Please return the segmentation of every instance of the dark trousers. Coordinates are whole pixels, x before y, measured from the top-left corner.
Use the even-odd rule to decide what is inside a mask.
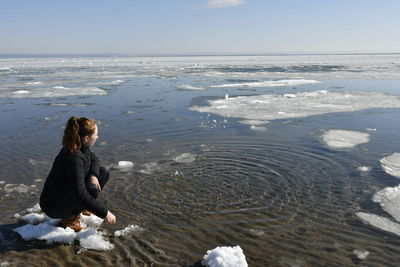
[[[79,200],[73,192],[66,192],[65,195],[60,196],[54,204],[42,210],[50,217],[53,218],[68,218],[80,214],[83,210],[88,209],[81,204]],[[110,176],[109,171],[102,166],[100,169],[100,177],[98,177],[99,183],[102,190],[108,181]],[[88,192],[93,198],[97,199],[98,195],[99,195],[99,191],[96,187],[91,184],[87,183],[86,186]]]

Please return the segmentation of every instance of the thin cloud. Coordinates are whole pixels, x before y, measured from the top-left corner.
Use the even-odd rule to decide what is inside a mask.
[[[202,7],[203,8],[223,8],[237,6],[242,4],[245,3],[245,0],[208,0],[208,1],[207,5]]]

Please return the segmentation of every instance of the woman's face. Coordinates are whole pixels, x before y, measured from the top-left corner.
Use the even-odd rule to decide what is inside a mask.
[[[94,133],[90,136],[85,136],[84,139],[85,144],[89,147],[92,147],[94,145],[98,138],[98,128],[96,124]]]

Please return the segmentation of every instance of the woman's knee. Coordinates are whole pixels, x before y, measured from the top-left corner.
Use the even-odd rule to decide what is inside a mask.
[[[108,170],[104,167],[100,167],[100,177],[99,182],[102,188],[106,183],[107,183],[110,177],[110,174]]]

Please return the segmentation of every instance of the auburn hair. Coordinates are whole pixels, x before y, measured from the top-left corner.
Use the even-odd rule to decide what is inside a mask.
[[[68,121],[64,130],[64,134],[62,144],[65,149],[72,154],[81,148],[82,144],[82,140],[84,136],[91,136],[95,132],[96,126],[96,122],[92,119],[84,117],[79,118],[72,116]]]

